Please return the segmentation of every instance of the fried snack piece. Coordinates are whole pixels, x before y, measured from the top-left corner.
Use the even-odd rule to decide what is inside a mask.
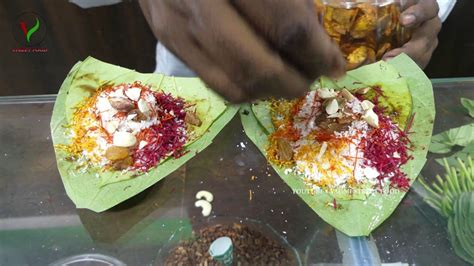
[[[347,57],[347,64],[346,68],[349,70],[350,69],[358,68],[357,67],[362,65],[366,60],[368,55],[368,50],[366,46],[360,46],[351,52]]]
[[[380,45],[377,52],[376,57],[377,58],[379,59],[382,58],[385,53],[391,49],[391,44],[389,43],[384,43]]]
[[[391,36],[397,28],[397,25],[399,25],[398,20],[400,13],[398,9],[395,5],[387,5],[389,6],[382,7],[379,9],[378,22],[378,26],[384,34],[386,36]]]
[[[358,67],[365,64],[375,62],[376,60],[376,55],[374,49],[370,48],[366,46],[360,46],[353,50],[347,57],[347,64],[346,69],[350,70]]]
[[[368,52],[367,53],[367,58],[366,62],[363,63],[366,64],[377,62],[375,61],[377,60],[375,50],[371,48],[367,48]]]
[[[377,27],[377,7],[367,4],[361,4],[361,8],[359,13],[362,13],[362,15],[358,16],[354,23],[354,24],[350,32],[351,36],[352,37],[357,39],[365,37],[374,31]]]
[[[349,32],[352,27],[355,20],[360,9],[352,9],[336,8],[328,6],[325,11],[324,18],[324,26],[328,32],[330,36],[343,35]]]

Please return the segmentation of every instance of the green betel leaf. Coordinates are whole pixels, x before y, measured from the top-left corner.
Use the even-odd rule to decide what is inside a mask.
[[[445,153],[450,152],[453,147],[458,145],[464,147],[468,145],[474,141],[474,123],[473,123],[445,131],[432,137],[430,146],[429,151],[433,153]]]
[[[271,133],[275,131],[275,129],[271,118],[269,102],[267,101],[261,101],[254,104],[252,104],[252,110],[255,115],[258,119],[258,121],[261,125],[266,131],[266,133]]]
[[[411,184],[419,174],[426,161],[427,150],[431,137],[435,113],[433,93],[431,83],[421,69],[407,55],[400,55],[387,63],[380,62],[349,72],[347,76],[341,80],[331,81],[324,78],[319,86],[337,89],[345,88],[351,90],[367,86],[380,85],[386,95],[385,104],[390,111],[398,111],[396,116],[402,127],[407,121],[408,117],[414,115],[413,123],[411,129],[410,140],[413,144],[412,160],[402,167],[403,172],[409,177]],[[406,192],[393,189],[389,192],[367,194],[363,191],[354,191],[353,194],[317,192],[313,194],[306,187],[302,177],[285,171],[282,167],[272,165],[281,178],[289,185],[293,192],[303,199],[321,218],[339,230],[350,236],[367,236],[385,220],[390,216],[403,198]],[[268,125],[270,111],[260,110],[268,105],[264,102],[257,105],[243,105],[240,113],[245,132],[265,156],[268,143],[268,134],[273,131]],[[339,208],[334,208],[332,203],[335,198]]]
[[[104,211],[122,202],[146,189],[177,169],[201,151],[211,144],[213,139],[234,116],[238,110],[238,106],[227,105],[225,101],[208,88],[198,78],[177,78],[154,74],[142,74],[131,70],[105,63],[90,57],[83,62],[79,62],[73,67],[60,88],[54,108],[51,123],[51,129],[56,155],[58,168],[68,195],[78,208],[86,208],[98,212]],[[59,144],[69,144],[70,140],[67,126],[71,119],[76,106],[85,99],[93,95],[96,89],[105,84],[131,83],[135,81],[140,81],[144,84],[150,84],[154,90],[160,90],[185,99],[187,103],[195,104],[197,115],[201,118],[202,125],[194,130],[194,139],[186,144],[185,149],[186,153],[179,158],[168,158],[146,173],[135,176],[132,171],[124,173],[119,171],[104,171],[100,169],[84,169],[78,168],[76,162],[68,160],[69,155],[61,149],[55,147]]]
[[[443,159],[446,159],[448,163],[448,164],[452,165],[457,163],[457,158],[462,159],[460,160],[465,161],[468,157],[469,156],[473,157],[474,155],[474,140],[460,151],[446,158],[440,158],[436,159],[436,162],[441,165],[444,165]]]
[[[474,100],[472,100],[465,98],[461,98],[461,102],[462,104],[465,108],[469,115],[469,116],[474,117]]]

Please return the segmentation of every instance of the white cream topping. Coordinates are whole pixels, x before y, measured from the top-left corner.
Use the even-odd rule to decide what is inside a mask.
[[[305,154],[304,159],[296,159],[294,168],[284,170],[289,173],[294,171],[309,180],[317,182],[325,181],[332,182],[328,187],[335,188],[341,186],[345,186],[350,179],[354,179],[359,183],[365,183],[376,184],[378,175],[380,175],[376,169],[368,166],[363,152],[359,147],[359,143],[366,135],[370,128],[369,122],[363,119],[363,114],[366,114],[368,110],[372,111],[373,104],[367,101],[364,104],[355,97],[345,101],[345,106],[336,106],[338,98],[343,96],[339,94],[335,99],[330,99],[323,113],[329,118],[349,118],[354,119],[347,128],[343,130],[334,132],[335,138],[347,138],[352,140],[339,149],[329,148],[330,144],[326,142],[322,142],[320,148],[311,154]],[[317,92],[313,91],[308,93],[302,106],[296,117],[294,125],[302,137],[292,144],[296,155],[302,147],[313,144],[314,140],[306,138],[312,132],[319,130],[317,124],[313,122],[317,116],[322,115],[321,106],[321,94],[327,97],[332,92],[325,90],[322,92]],[[340,169],[347,169],[345,170],[331,170],[335,162]]]

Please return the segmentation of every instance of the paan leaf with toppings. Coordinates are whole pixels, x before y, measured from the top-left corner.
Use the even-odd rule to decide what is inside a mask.
[[[423,72],[408,56],[403,54],[393,59],[387,63],[382,61],[348,72],[347,76],[342,79],[332,81],[324,78],[320,81],[322,87],[337,89],[345,88],[351,90],[368,86],[380,85],[386,96],[382,103],[386,108],[387,114],[402,127],[406,125],[409,116],[414,115],[411,133],[409,137],[413,145],[413,150],[410,154],[415,158],[402,167],[403,172],[410,178],[410,184],[414,181],[420,172],[426,161],[427,150],[430,142],[435,114],[433,93],[431,83]],[[339,230],[350,236],[367,236],[385,220],[391,215],[406,193],[398,190],[392,190],[391,192],[382,194],[378,193],[366,194],[362,192],[339,192],[335,193],[317,192],[313,195],[309,193],[298,194],[321,218]],[[245,131],[248,136],[265,155],[268,144],[268,135],[274,131],[267,102],[261,102],[252,106],[248,104],[243,106],[241,112],[241,118]],[[281,178],[295,191],[308,191],[301,176],[290,173],[286,173],[284,168],[272,165]],[[331,203],[336,199],[340,208],[335,209]]]
[[[60,88],[54,108],[51,123],[51,131],[56,154],[58,168],[68,195],[78,208],[86,208],[98,212],[104,211],[124,201],[146,189],[177,169],[209,145],[222,128],[230,121],[238,110],[238,106],[230,106],[220,97],[207,87],[198,78],[178,78],[155,74],[142,74],[132,70],[109,64],[90,57],[82,62],[78,62],[71,70]],[[154,90],[161,90],[174,96],[183,98],[187,103],[195,104],[197,116],[201,119],[202,124],[194,129],[194,139],[185,146],[185,154],[177,159],[173,158],[166,159],[146,173],[138,175],[134,172],[106,171],[92,168],[86,169],[78,168],[75,161],[68,160],[68,155],[63,149],[57,149],[58,144],[70,144],[70,136],[67,127],[72,118],[76,106],[95,93],[97,89],[106,84],[132,83],[139,80],[142,84],[150,84]]]

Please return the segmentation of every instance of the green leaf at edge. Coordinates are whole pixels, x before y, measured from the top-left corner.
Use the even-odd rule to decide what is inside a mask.
[[[466,98],[461,98],[461,103],[465,108],[470,116],[474,118],[474,100],[473,100]]]
[[[452,147],[457,146],[455,145],[462,146],[466,146],[470,143],[474,141],[474,123],[468,124],[460,127],[454,128],[448,130],[433,136],[431,140],[431,145],[430,143],[429,151],[433,153],[446,153],[451,151]]]

